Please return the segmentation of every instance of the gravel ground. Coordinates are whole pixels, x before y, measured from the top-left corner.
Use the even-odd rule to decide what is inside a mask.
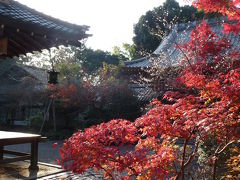
[[[63,141],[46,141],[48,142],[43,142],[39,143],[38,156],[40,162],[43,162],[53,164],[57,164],[57,162],[56,160],[60,158],[59,149],[62,146],[63,142]],[[5,146],[5,149],[12,150],[29,153],[31,148],[30,144],[19,144],[21,145],[17,145]],[[58,145],[57,147],[53,149],[52,146],[53,143],[57,143],[56,142],[58,143]]]
[[[39,143],[39,150],[38,154],[39,162],[41,162],[53,164],[57,164],[56,160],[60,158],[59,149],[62,146],[63,142],[63,141],[49,141],[45,142]],[[45,180],[48,179],[61,179],[61,177],[65,177],[66,179],[93,180],[101,180],[103,179],[101,175],[98,175],[93,172],[90,170],[88,170],[88,171],[81,175],[75,175],[70,172],[64,174],[59,174],[59,176],[54,175],[53,177],[48,176],[45,178],[41,178]],[[20,144],[22,145],[17,145],[5,146],[5,149],[18,151],[23,152],[30,153],[30,148],[31,150],[30,144]],[[53,149],[52,146],[53,143],[58,143],[58,145],[57,147]]]

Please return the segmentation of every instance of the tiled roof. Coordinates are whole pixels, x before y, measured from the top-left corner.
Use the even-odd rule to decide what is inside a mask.
[[[138,68],[145,67],[151,67],[151,63],[148,61],[146,57],[143,57],[143,58],[132,61],[126,61],[125,64],[127,67],[140,67]]]
[[[12,0],[6,0],[10,2],[8,4],[1,2],[4,0],[0,0],[0,37],[4,37],[6,39],[1,39],[2,42],[8,46],[0,53],[8,57],[12,57],[22,55],[36,51],[40,51],[44,49],[48,49],[52,47],[57,47],[61,45],[67,46],[70,45],[78,47],[82,46],[80,40],[84,39],[91,36],[85,32],[89,30],[89,26],[72,24],[52,17],[46,15],[28,7],[16,1]]]
[[[41,84],[46,85],[48,84],[48,75],[46,70],[41,68],[26,65],[17,63],[15,60],[11,59],[0,59],[1,60],[0,67],[0,80],[1,82],[1,78],[6,79],[10,78],[9,77],[4,75],[8,74],[9,75],[10,73],[13,74],[14,78],[16,76],[17,78],[21,78],[23,77],[18,77],[18,72],[17,71],[23,71],[21,70],[25,71],[28,76],[30,76],[36,80]],[[14,68],[16,71],[11,70]]]
[[[19,20],[28,23],[30,23],[49,29],[61,31],[68,33],[72,33],[77,34],[84,31],[88,29],[88,26],[81,26],[62,21],[58,19],[48,16],[28,7],[16,1],[10,0],[9,6],[0,2],[0,15],[3,16],[10,17],[16,20]]]
[[[44,84],[42,85],[47,85],[48,83],[48,74],[46,70],[44,69],[32,66],[22,65],[24,64],[18,64],[17,66],[21,68],[27,72],[28,74],[34,78],[40,82],[38,83]]]
[[[137,94],[137,96],[139,100],[144,102],[148,102],[155,98],[157,98],[158,95],[157,92],[154,91],[152,86],[143,85],[139,84],[133,84],[129,87]]]
[[[42,92],[47,89],[48,81],[48,76],[47,72],[43,69],[35,67],[23,65],[24,64],[19,64],[15,61],[11,59],[0,59],[1,60],[0,67],[0,80],[1,84],[0,89],[0,103],[1,105],[5,104],[6,105],[16,101],[16,95],[21,96],[23,91],[27,92],[31,91],[38,92]]]
[[[183,55],[181,51],[175,48],[175,43],[179,44],[188,42],[190,39],[190,34],[195,26],[196,27],[200,22],[194,21],[196,22],[192,22],[180,24],[175,26],[169,35],[165,37],[153,54],[154,58],[142,58],[138,60],[133,61],[129,64],[128,62],[125,63],[126,67],[133,68],[144,68],[147,63],[148,67],[153,65],[153,63],[156,63],[162,67],[166,67],[178,65],[182,59]],[[208,19],[208,23],[212,28],[212,29],[219,37],[223,37],[228,38],[231,43],[232,43],[233,47],[234,48],[239,51],[240,47],[240,34],[237,35],[233,34],[224,34],[222,33],[223,27],[223,20],[221,19],[219,20],[213,19],[209,20]]]

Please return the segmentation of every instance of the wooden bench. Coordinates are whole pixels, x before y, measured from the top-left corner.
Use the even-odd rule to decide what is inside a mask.
[[[30,164],[29,169],[34,170],[38,170],[38,164],[37,166],[38,160],[38,143],[47,139],[40,136],[42,135],[33,134],[23,133],[14,132],[0,131],[0,165],[2,164],[15,162],[19,161],[30,160]],[[31,152],[30,154],[22,152],[12,151],[8,150],[4,150],[4,146],[11,145],[21,144],[25,144],[26,143],[31,143]],[[4,159],[4,154],[8,154],[18,156],[13,158],[8,158]]]

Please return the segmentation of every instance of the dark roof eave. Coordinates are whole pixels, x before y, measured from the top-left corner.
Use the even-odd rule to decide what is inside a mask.
[[[9,16],[2,17],[0,13],[0,21],[3,26],[4,24],[4,28],[10,28],[17,32],[17,30],[25,32],[27,31],[32,32],[37,36],[42,36],[43,38],[46,34],[46,36],[59,37],[63,37],[66,39],[68,39],[81,40],[89,37],[93,35],[89,34],[84,33],[86,32],[81,31],[77,33],[72,33],[54,29],[50,29],[43,26],[41,26],[38,24],[36,24],[28,22],[22,22],[19,20],[14,19]]]
[[[126,66],[129,65],[141,62],[147,59],[147,57],[142,57],[144,58],[135,59],[137,60],[128,61],[124,61],[124,63]]]
[[[11,2],[10,0],[10,5],[4,5],[0,2],[0,19],[1,25],[3,24],[16,29],[25,30],[45,35],[46,34],[55,34],[56,32],[61,35],[64,34],[67,36],[77,36],[82,35],[80,36],[86,35],[86,36],[82,38],[88,37],[85,32],[89,30],[89,26],[83,25],[78,25],[66,22],[52,17],[44,14],[28,7],[25,5],[21,4],[18,2],[12,0]]]
[[[64,21],[53,17],[45,14],[36,10],[25,5],[13,0],[10,0],[10,3],[13,3],[22,8],[34,14],[40,15],[39,16],[47,19],[48,20],[58,23],[62,25],[68,26],[68,27],[73,29],[78,30],[88,31],[90,27],[91,26],[83,25],[79,25],[67,22],[68,21]]]

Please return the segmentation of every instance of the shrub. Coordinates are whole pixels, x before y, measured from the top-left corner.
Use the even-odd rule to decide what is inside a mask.
[[[30,126],[36,129],[40,129],[43,122],[43,114],[40,112],[37,113],[29,117]]]

